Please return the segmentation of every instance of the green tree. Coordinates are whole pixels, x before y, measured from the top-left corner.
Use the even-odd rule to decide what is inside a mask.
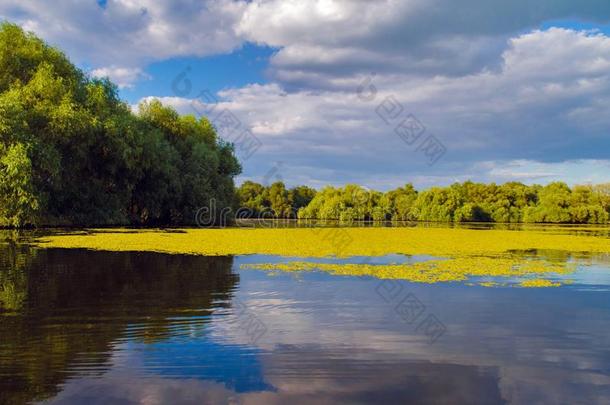
[[[414,218],[421,221],[428,221],[449,222],[453,221],[454,213],[457,208],[461,205],[461,197],[459,191],[455,188],[442,188],[434,187],[419,194],[412,207],[410,215]]]
[[[524,218],[525,222],[558,223],[568,223],[572,222],[572,216],[570,212],[571,190],[565,183],[559,182],[554,182],[547,185],[540,190],[538,194],[539,196],[538,205],[528,208],[525,213]]]
[[[28,156],[26,148],[23,144],[16,144],[9,147],[5,150],[4,146],[0,144],[0,217],[4,223],[0,225],[11,226],[36,225],[39,214],[39,202],[36,196],[33,183],[32,166],[31,160]]]
[[[270,203],[270,207],[277,218],[290,218],[292,213],[292,202],[290,198],[290,194],[286,188],[283,182],[279,181],[274,183],[269,187],[268,194]]]
[[[412,208],[417,198],[417,192],[410,182],[403,187],[390,191],[385,195],[388,201],[391,219],[397,221],[404,221],[416,219],[411,216],[411,213]]]
[[[316,190],[312,188],[305,186],[298,186],[293,188],[289,190],[290,195],[289,199],[292,201],[293,207],[293,212],[298,212],[298,210],[302,208],[307,206],[316,195]]]
[[[244,208],[249,209],[252,217],[257,217],[267,208],[269,208],[270,204],[268,200],[268,194],[266,188],[261,184],[250,181],[245,181],[237,190],[240,208]]]
[[[193,223],[196,210],[214,198],[219,208],[235,204],[233,177],[242,170],[233,153],[233,146],[219,141],[212,125],[207,119],[178,115],[173,109],[163,106],[157,101],[141,104],[139,115],[134,115],[128,105],[119,99],[116,86],[106,79],[91,79],[70,63],[63,53],[13,24],[4,23],[0,27],[0,167],[3,174],[0,186],[0,224],[19,226],[30,224],[178,224]]]

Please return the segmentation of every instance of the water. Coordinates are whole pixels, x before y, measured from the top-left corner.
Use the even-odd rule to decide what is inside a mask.
[[[430,285],[378,280],[371,277],[334,276],[321,272],[289,273],[240,270],[240,264],[288,259],[273,257],[204,257],[140,253],[114,253],[77,250],[36,250],[20,243],[0,244],[0,404],[38,403],[65,404],[182,404],[421,403],[425,404],[482,403],[533,403],[599,404],[610,401],[610,265],[603,258],[577,273],[576,282],[558,288],[530,289],[509,287],[491,288],[454,283]],[[375,259],[397,261],[397,257]],[[419,258],[401,257],[407,261]]]

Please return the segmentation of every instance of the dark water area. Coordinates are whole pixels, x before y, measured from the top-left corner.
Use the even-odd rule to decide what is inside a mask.
[[[555,288],[488,288],[460,283],[426,284],[379,280],[371,277],[335,276],[319,272],[285,273],[240,269],[240,264],[281,259],[256,256],[216,257],[33,248],[13,242],[0,245],[0,404],[304,404],[308,403],[529,404],[543,403],[594,404],[610,403],[610,266],[604,262],[588,267],[573,284]]]

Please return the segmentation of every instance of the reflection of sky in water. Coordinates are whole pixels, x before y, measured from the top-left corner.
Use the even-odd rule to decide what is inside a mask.
[[[558,275],[555,279],[562,280],[572,280],[574,288],[583,289],[596,289],[609,291],[610,283],[610,272],[607,265],[597,264],[593,264],[589,265],[578,265],[577,269],[572,275]]]
[[[373,265],[378,264],[406,264],[427,261],[427,260],[440,259],[434,256],[424,255],[389,254],[385,255],[372,257],[366,256],[354,256],[346,258],[327,258],[311,257],[307,258],[299,257],[284,257],[269,255],[246,255],[237,257],[237,263],[241,264],[266,263],[277,263],[297,261],[305,261],[315,263],[327,263],[350,264],[369,264]]]
[[[132,346],[130,350],[138,352],[141,357],[141,366],[147,373],[170,378],[192,378],[208,380],[222,383],[228,388],[237,392],[259,391],[272,389],[272,387],[265,383],[262,368],[257,355],[258,349],[242,345],[219,343],[203,337],[194,337],[187,341],[183,339],[168,339],[167,341],[145,345],[141,344]],[[175,363],[174,359],[180,359],[179,365]]]
[[[154,381],[156,396],[172,399],[172,392],[180,391],[172,400],[189,403],[189,398],[207,398],[214,402],[238,401],[256,404],[319,401],[350,403],[390,403],[416,401],[423,403],[534,403],[601,403],[610,393],[610,342],[607,336],[610,315],[607,292],[578,291],[572,287],[544,289],[492,288],[446,285],[404,284],[405,293],[412,293],[447,326],[447,333],[431,346],[416,329],[416,323],[408,324],[394,311],[395,303],[386,302],[376,294],[377,280],[330,276],[322,273],[268,275],[258,271],[243,271],[237,296],[269,328],[257,347],[246,347],[247,337],[229,309],[218,311],[206,332],[191,341],[172,339],[159,343],[130,345],[122,349],[140,360],[122,366],[144,372],[148,376],[136,375],[116,379],[112,370],[102,379],[73,380],[66,389],[71,401],[82,401],[84,393],[102,386],[114,395],[129,395],[140,399],[151,393],[150,383]]]
[[[610,287],[610,258],[606,255],[597,255],[592,257],[567,257],[567,262],[575,264],[575,271],[566,274],[546,273],[539,276],[548,280],[561,282],[567,288],[606,290]],[[236,258],[236,268],[244,264],[250,264],[267,263],[271,264],[280,263],[299,262],[304,261],[314,263],[384,265],[391,264],[410,264],[432,260],[443,260],[444,258],[426,255],[412,255],[393,254],[374,257],[356,256],[345,258],[312,258],[284,257],[264,255],[252,255],[240,256]],[[497,282],[499,286],[507,286],[516,285],[525,280],[539,277],[535,275],[530,275],[526,277],[495,277],[491,276],[471,277],[464,283],[469,284],[485,282]],[[331,279],[323,271],[310,272],[310,277],[316,278]],[[304,272],[295,272],[292,277],[299,279]],[[524,256],[530,258],[538,255],[534,252],[529,252]],[[269,273],[274,275],[279,272],[273,270]],[[373,278],[369,276],[361,276],[360,278]]]
[[[108,292],[100,280],[93,286],[103,290],[99,300],[89,300],[76,289],[66,288],[60,299],[52,299],[50,312],[43,312],[43,328],[31,330],[30,348],[50,338],[45,333],[80,322],[88,326],[77,330],[82,340],[72,344],[79,355],[58,372],[66,376],[49,398],[50,404],[152,403],[198,404],[207,403],[281,404],[330,403],[604,403],[610,396],[610,320],[609,265],[603,260],[592,261],[567,278],[576,282],[559,288],[531,289],[509,287],[491,288],[454,283],[432,285],[400,282],[397,295],[390,297],[379,293],[380,280],[369,277],[334,276],[321,272],[290,273],[238,270],[242,263],[288,261],[293,259],[264,256],[236,257],[228,269],[211,267],[197,275],[205,259],[176,258],[175,280],[164,278],[164,267],[148,273],[138,260],[129,273],[120,264],[126,255],[116,253],[109,271],[114,275]],[[432,314],[443,323],[447,331],[432,345],[420,326],[423,318]],[[120,324],[119,332],[110,335],[105,345],[93,346],[87,342],[100,333],[96,322]],[[83,260],[90,254],[81,253],[76,261],[63,263],[69,256],[54,257],[60,271],[91,271]],[[397,310],[407,295],[415,297],[424,306],[419,317],[408,316]],[[265,333],[254,343],[248,333],[249,317],[254,317],[265,325]],[[430,258],[392,255],[371,260],[372,265]],[[0,385],[8,378],[2,371],[6,364],[0,355]],[[47,374],[56,364],[49,360],[38,373]],[[163,321],[172,320],[158,330],[147,326]],[[244,303],[246,315],[237,313],[236,302]],[[108,256],[96,252],[95,261],[103,262]],[[133,292],[135,286],[145,283],[146,288]],[[51,281],[56,284],[67,282],[60,277]],[[156,262],[165,255],[149,255]],[[165,283],[174,283],[171,289],[162,288]],[[59,341],[64,335],[50,335]],[[363,258],[351,258],[357,264]],[[315,259],[330,262],[339,259]]]

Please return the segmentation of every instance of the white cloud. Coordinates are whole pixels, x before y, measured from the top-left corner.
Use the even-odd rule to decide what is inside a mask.
[[[383,187],[415,179],[423,186],[451,183],[458,175],[498,182],[513,180],[538,181],[563,177],[573,179],[568,169],[554,177],[557,161],[571,161],[564,168],[592,167],[584,159],[603,159],[603,153],[610,145],[610,70],[602,68],[610,64],[610,37],[563,29],[551,29],[519,35],[510,40],[498,70],[481,72],[460,77],[442,76],[412,78],[408,75],[376,75],[373,81],[378,91],[375,101],[365,103],[357,97],[355,79],[348,92],[334,89],[285,91],[279,84],[255,85],[219,92],[220,109],[229,109],[262,140],[263,146],[252,162],[245,162],[245,176],[257,177],[268,170],[270,161],[284,160],[301,169],[283,177],[289,182],[293,179],[303,180],[303,171],[309,175],[309,183],[348,181]],[[374,110],[386,96],[394,96],[404,107],[403,116],[412,112],[447,148],[447,154],[435,167],[429,167],[423,155],[400,140],[393,130],[398,121],[386,124]],[[518,161],[545,168],[531,172],[527,169],[514,171],[511,165]],[[166,102],[185,112],[189,102],[179,98],[165,98]],[[508,165],[505,169],[483,166],[481,161]],[[602,175],[598,180],[609,180]]]
[[[90,74],[94,77],[102,78],[107,77],[121,88],[132,88],[135,82],[142,79],[151,79],[152,77],[139,68],[129,68],[113,66],[109,66],[92,70]]]
[[[240,46],[242,41],[235,33],[232,27],[240,17],[245,4],[229,0],[205,1],[184,0],[179,2],[158,0],[108,0],[103,8],[94,1],[64,0],[49,2],[41,2],[33,0],[5,0],[0,5],[0,17],[16,22],[52,43],[58,45],[79,63],[105,69],[111,66],[114,71],[121,69],[132,72],[142,68],[149,63],[179,56],[202,56],[228,52]],[[121,78],[137,79],[141,76],[122,73]],[[122,83],[128,85],[131,81]]]
[[[596,159],[579,159],[577,160],[569,160],[561,162],[543,162],[524,160],[520,160],[493,162],[483,162],[477,165],[480,169],[484,168],[485,172],[490,180],[502,183],[508,181],[521,181],[529,184],[534,183],[546,183],[552,181],[564,181],[570,184],[595,184],[599,183],[610,182],[610,160]]]
[[[237,31],[249,40],[278,47],[279,51],[272,61],[272,68],[277,78],[297,87],[331,86],[337,78],[374,71],[427,76],[458,76],[497,68],[508,38],[522,32],[538,27],[540,23],[552,19],[579,18],[591,21],[609,22],[610,4],[595,0],[587,0],[577,3],[568,1],[540,0],[536,4],[523,0],[509,2],[472,0],[462,1],[458,7],[453,0],[410,0],[352,1],[348,0],[318,1],[255,0],[249,4],[237,26]]]
[[[0,5],[0,17],[15,21],[53,43],[59,45],[78,61],[99,68],[110,66],[141,69],[148,63],[179,56],[202,56],[230,52],[247,41],[278,47],[280,52],[271,60],[276,77],[300,86],[330,83],[346,76],[371,71],[409,73],[420,75],[462,75],[495,66],[508,38],[516,33],[533,28],[550,19],[575,18],[601,22],[609,22],[610,5],[602,0],[584,0],[580,2],[549,0],[539,0],[535,5],[525,0],[512,1],[466,0],[457,8],[452,0],[382,0],[373,2],[364,0],[213,0],[142,0],[108,0],[103,8],[94,1],[63,0],[44,2],[32,0],[5,0]]]
[[[268,171],[270,162],[284,160],[301,169],[284,178],[313,183],[349,181],[385,186],[401,179],[418,179],[424,184],[465,177],[521,179],[531,175],[554,174],[554,169],[531,172],[495,169],[489,173],[480,171],[486,161],[498,164],[519,161],[547,164],[604,159],[603,152],[610,147],[610,39],[601,33],[556,28],[538,30],[542,22],[569,18],[600,23],[609,22],[610,3],[599,0],[568,1],[542,0],[533,4],[527,0],[503,1],[464,0],[458,8],[451,0],[382,0],[378,1],[346,0],[160,1],[109,0],[103,9],[94,2],[65,0],[49,3],[9,0],[0,4],[0,15],[14,20],[68,51],[69,55],[94,66],[93,75],[107,75],[126,88],[145,77],[144,68],[149,62],[187,55],[203,56],[229,52],[249,41],[278,48],[269,61],[270,83],[223,90],[219,95],[218,110],[229,109],[264,142],[261,150],[244,164],[246,177],[257,177]],[[408,113],[414,114],[447,146],[447,154],[433,167],[427,167],[424,156],[403,143],[375,112],[376,106],[389,94],[397,98]],[[373,71],[378,94],[376,100],[365,104],[356,95],[356,87]],[[174,97],[162,99],[184,113],[206,110],[204,103]]]

